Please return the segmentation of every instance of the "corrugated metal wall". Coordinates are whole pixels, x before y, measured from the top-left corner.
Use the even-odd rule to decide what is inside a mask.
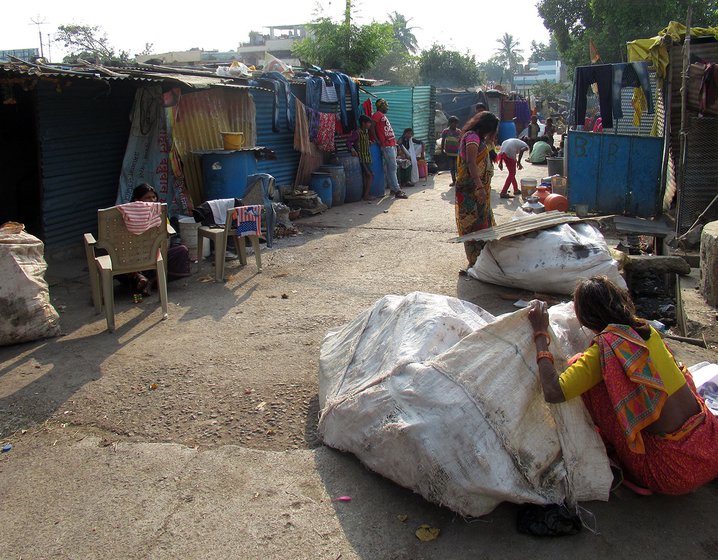
[[[434,118],[436,103],[436,89],[432,86],[380,86],[363,88],[372,95],[369,95],[360,89],[360,103],[364,102],[367,98],[371,98],[373,103],[380,98],[386,99],[389,104],[389,111],[387,115],[398,138],[406,128],[413,128],[416,138],[425,142],[425,150],[428,159],[433,159],[433,147],[436,137],[436,133],[434,129]]]
[[[279,112],[280,132],[273,132],[272,126],[273,114],[274,94],[258,90],[252,90],[256,111],[257,146],[268,147],[276,152],[277,160],[262,160],[258,162],[258,172],[267,173],[275,177],[277,185],[293,185],[299,163],[300,153],[294,150],[294,132],[287,127],[286,116],[286,99],[280,92],[279,99]]]
[[[59,85],[59,92],[55,84],[40,80],[37,86],[37,115],[41,176],[43,228],[43,239],[50,250],[81,244],[81,235],[86,232],[97,232],[97,209],[114,205],[117,194],[119,177],[130,128],[129,117],[137,82],[124,83],[117,81],[102,83],[86,80],[72,80]]]
[[[412,120],[415,137],[425,142],[425,153],[427,160],[432,161],[434,153],[434,147],[436,138],[435,125],[436,90],[434,86],[417,86],[413,88],[413,116]]]
[[[371,93],[371,96],[360,89],[360,104],[370,97],[374,106],[374,110],[376,110],[376,101],[381,98],[385,99],[389,105],[387,116],[398,139],[406,128],[413,128],[413,94],[411,86],[380,86],[378,87],[365,87],[366,90]],[[417,136],[418,139],[424,139]]]

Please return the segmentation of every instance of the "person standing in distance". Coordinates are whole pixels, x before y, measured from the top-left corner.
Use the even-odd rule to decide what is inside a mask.
[[[389,108],[387,101],[379,98],[376,102],[376,112],[371,116],[373,134],[381,149],[384,167],[385,179],[388,183],[389,187],[395,198],[404,199],[408,198],[406,194],[401,189],[399,185],[397,173],[397,144],[395,134],[386,114]]]

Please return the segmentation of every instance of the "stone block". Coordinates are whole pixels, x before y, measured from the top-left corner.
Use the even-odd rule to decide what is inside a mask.
[[[708,223],[704,227],[701,235],[700,252],[700,289],[707,302],[711,305],[718,306],[718,221]]]

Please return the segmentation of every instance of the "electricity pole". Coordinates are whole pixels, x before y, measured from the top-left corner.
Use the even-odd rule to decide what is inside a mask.
[[[39,14],[36,19],[31,19],[32,24],[37,25],[38,29],[39,38],[40,46],[40,54],[43,59],[44,57],[43,40],[42,38],[41,25],[43,25],[47,22],[43,19],[41,19]]]

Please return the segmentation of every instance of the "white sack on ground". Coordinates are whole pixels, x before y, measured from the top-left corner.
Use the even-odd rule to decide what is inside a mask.
[[[47,267],[44,258],[44,245],[40,240],[24,231],[17,233],[0,230],[0,302],[0,345],[7,345],[55,336],[60,333],[59,316],[50,302],[48,286],[43,277]]]
[[[476,262],[467,272],[471,277],[489,283],[534,291],[562,294],[572,294],[578,279],[599,275],[605,275],[616,284],[625,288],[625,282],[618,272],[618,264],[612,257],[601,233],[591,225],[583,223],[572,223],[520,236],[487,242]]]
[[[552,406],[544,401],[537,375],[533,337],[525,309],[497,319],[475,305],[450,297],[415,292],[404,297],[388,295],[347,325],[327,335],[322,345],[320,360],[320,432],[326,445],[353,453],[369,468],[435,502],[466,516],[483,516],[503,501],[541,504],[607,498],[612,478],[604,448],[580,399]],[[564,360],[557,338],[552,345],[559,368]]]

